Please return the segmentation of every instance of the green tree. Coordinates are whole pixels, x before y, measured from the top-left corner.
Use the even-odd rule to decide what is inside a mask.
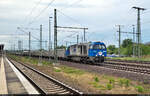
[[[109,54],[114,54],[116,49],[115,45],[109,45],[107,48]]]
[[[132,39],[125,39],[124,41],[123,39],[122,47],[125,48],[132,45],[133,44]]]
[[[121,53],[122,55],[131,56],[133,53],[133,49],[132,45],[129,45],[125,48],[122,47],[121,49]]]
[[[57,46],[57,49],[65,49],[67,47],[63,45],[60,46]]]
[[[141,44],[142,51],[142,55],[150,55],[150,46],[148,45]]]

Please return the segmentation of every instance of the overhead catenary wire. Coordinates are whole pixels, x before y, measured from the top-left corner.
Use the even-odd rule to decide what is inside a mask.
[[[56,0],[52,0],[48,5],[48,6],[45,7],[36,17],[32,19],[32,21],[28,23],[28,25],[32,24],[39,18],[37,17],[41,17],[40,16],[52,3]],[[66,15],[62,12],[61,12],[64,16],[68,17],[73,21],[77,23],[77,21],[80,26],[82,24],[79,24],[79,22],[71,17],[67,15]],[[82,1],[83,0],[77,0],[77,1],[71,4],[70,6],[71,6],[78,3]],[[31,14],[32,16],[32,12],[31,10]],[[63,8],[65,9],[69,8],[67,7],[68,8]],[[38,1],[41,2],[41,1],[42,0]]]
[[[75,32],[71,34],[64,37],[65,38],[58,41],[62,41],[69,38],[73,38],[71,37],[78,33]]]
[[[39,14],[37,16],[33,18],[31,22],[28,23],[28,25],[29,25],[35,22],[38,17],[51,5],[52,5],[52,3],[56,0],[52,0]],[[70,8],[71,5],[72,6],[82,1],[83,0],[79,0],[75,2],[73,2],[73,3],[69,5],[69,7],[64,7],[66,8],[60,9],[62,10]],[[34,9],[39,5],[42,0],[40,0],[35,7],[34,6],[30,13],[31,15],[33,13],[33,9]],[[49,14],[52,15],[54,13]],[[30,16],[30,15],[29,14],[29,16]]]
[[[19,30],[21,31],[28,35],[29,33],[21,29]],[[30,36],[39,41],[40,40],[32,35]]]
[[[51,5],[52,5],[52,3],[56,0],[53,0],[41,11],[40,12],[37,16],[33,18],[31,22],[28,23],[28,25],[32,24],[33,23],[37,20],[38,16],[39,18],[41,14]],[[69,7],[63,9],[60,10],[63,10],[69,8],[71,6],[72,6],[82,1],[83,0],[79,0],[75,2],[73,2],[73,3],[69,5]],[[33,8],[30,13],[31,14],[34,12],[32,10],[35,9],[36,6],[38,6],[41,1],[41,0],[37,3],[38,4],[34,7]],[[68,16],[61,12],[62,14],[68,17],[73,20],[73,21],[78,22],[78,21],[69,16]],[[81,24],[80,23],[80,25],[81,25]]]
[[[40,10],[40,13],[35,17],[34,17],[32,21],[28,23],[29,25],[35,22],[38,17],[42,15],[42,13],[46,11],[47,7],[48,9],[49,7],[55,0],[51,0],[51,2],[45,7],[44,8],[41,12]]]
[[[30,34],[22,29],[29,30],[41,30],[38,28],[33,28],[21,27],[17,27],[17,29],[18,29],[28,35]],[[33,37],[33,35],[30,36],[39,41],[39,39],[35,37],[35,33]]]
[[[74,2],[68,6],[64,8],[60,9],[62,11],[63,9],[63,11],[69,8],[73,6],[74,5],[78,4],[80,2],[84,0],[78,0]]]
[[[25,21],[27,21],[28,17],[32,16],[32,15],[34,11],[41,2],[43,0],[39,0],[37,4],[36,2],[36,4],[31,10],[29,14],[25,17]]]
[[[68,6],[64,8],[60,9],[57,8],[57,10],[63,11],[67,9],[68,9],[74,5],[78,4],[80,2],[84,0],[78,0],[74,2]],[[52,15],[54,13],[49,14]]]
[[[61,42],[59,41],[64,42],[64,40],[71,38],[75,38],[73,36],[78,33],[74,33],[72,34],[71,34],[67,36],[63,37],[65,38],[58,41]]]
[[[81,23],[72,17],[67,15],[63,12],[59,10],[56,10],[64,16],[69,17],[67,18],[73,21],[81,26],[83,25],[81,24],[79,24]]]

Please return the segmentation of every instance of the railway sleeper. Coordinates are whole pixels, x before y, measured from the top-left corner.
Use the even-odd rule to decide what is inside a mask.
[[[51,90],[48,90],[48,92],[55,92],[60,93],[68,91],[64,89],[65,90],[59,89],[55,89]]]
[[[48,87],[48,89],[53,89],[51,90],[55,89],[54,90],[56,89],[63,90],[65,89],[61,87],[56,87],[50,86],[52,87]]]

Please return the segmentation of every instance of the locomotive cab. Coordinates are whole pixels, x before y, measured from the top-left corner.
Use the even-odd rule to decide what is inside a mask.
[[[107,50],[105,44],[101,42],[95,42],[89,45],[89,52],[88,56],[92,59],[92,61],[100,62],[104,62],[104,56],[105,58],[107,54]]]

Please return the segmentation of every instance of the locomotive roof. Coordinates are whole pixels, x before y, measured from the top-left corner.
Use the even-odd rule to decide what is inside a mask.
[[[90,44],[103,44],[105,43],[98,41],[100,42],[93,42]]]
[[[103,42],[97,41],[99,42],[94,42],[82,43],[71,45],[70,46],[83,45],[88,45],[93,44],[91,45],[98,44],[105,44]]]
[[[77,44],[71,45],[69,46],[81,45],[89,45],[91,43],[81,43]]]

